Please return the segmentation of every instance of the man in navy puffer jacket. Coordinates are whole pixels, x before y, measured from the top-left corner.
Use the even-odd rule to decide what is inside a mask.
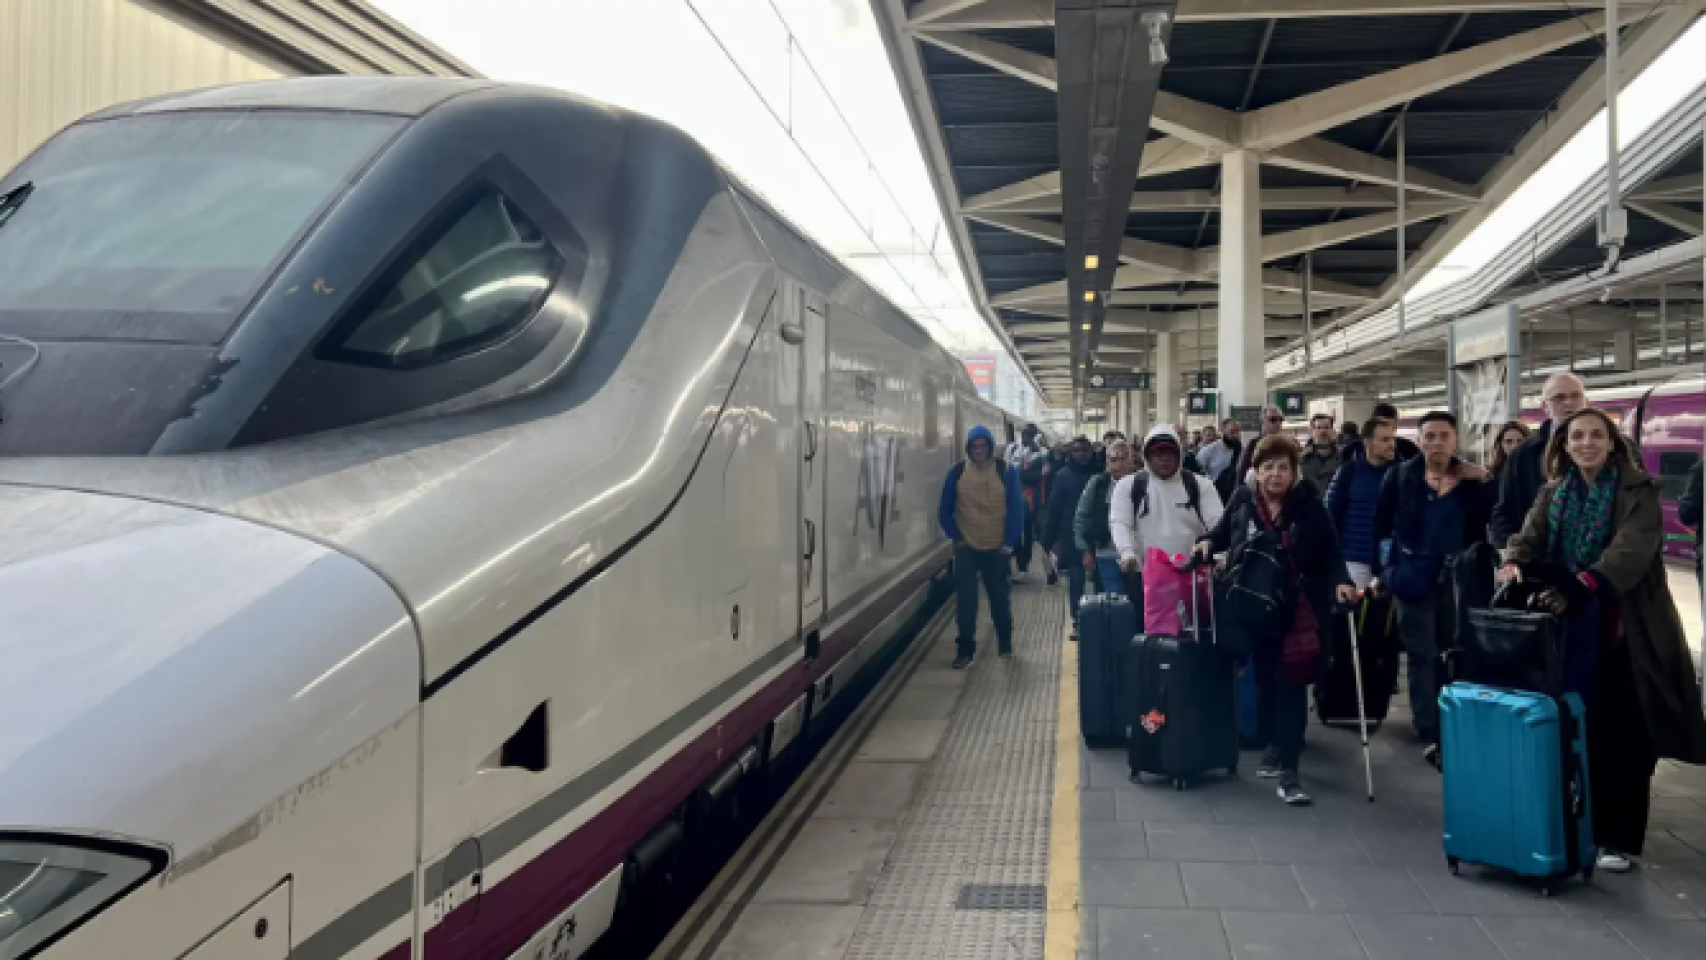
[[[1382,482],[1395,463],[1396,445],[1396,423],[1390,419],[1376,418],[1366,422],[1361,430],[1359,444],[1350,450],[1331,481],[1326,498],[1326,506],[1338,532],[1342,551],[1351,577],[1359,589],[1365,589],[1379,565],[1379,545],[1375,532]]]

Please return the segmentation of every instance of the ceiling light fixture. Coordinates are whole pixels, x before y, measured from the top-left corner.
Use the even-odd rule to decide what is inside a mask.
[[[1094,254],[1085,256],[1085,269],[1092,270],[1098,269],[1099,265],[1099,256]]]
[[[1094,291],[1085,291],[1083,295],[1084,302],[1094,302],[1095,298],[1095,294]]]

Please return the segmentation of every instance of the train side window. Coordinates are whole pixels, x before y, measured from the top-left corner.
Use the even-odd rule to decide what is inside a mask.
[[[1679,500],[1685,491],[1689,472],[1701,457],[1698,451],[1673,451],[1658,453],[1659,476],[1658,480],[1662,500],[1673,501]]]
[[[924,430],[924,445],[926,449],[934,450],[940,446],[940,423],[939,398],[937,384],[932,376],[927,375],[923,378]]]
[[[560,281],[572,296],[584,277],[588,256],[582,239],[571,232],[572,248],[561,252],[511,198],[487,183],[476,189],[439,220],[362,299],[320,354],[326,360],[391,369],[412,369],[463,356],[497,343],[528,324]]]

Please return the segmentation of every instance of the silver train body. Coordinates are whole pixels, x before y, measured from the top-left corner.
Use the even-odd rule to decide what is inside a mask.
[[[599,937],[629,886],[684,828],[695,805],[775,761],[916,610],[951,558],[934,518],[939,487],[975,423],[1012,435],[1014,423],[978,398],[963,367],[901,313],[794,231],[687,138],[665,125],[554,92],[464,81],[312,79],[214,89],[114,108],[66,129],[0,183],[0,370],[0,519],[0,891],[0,958],[573,958]]]

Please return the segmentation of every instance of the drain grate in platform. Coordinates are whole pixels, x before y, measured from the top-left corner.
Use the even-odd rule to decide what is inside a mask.
[[[957,910],[1029,911],[1040,912],[1046,909],[1047,897],[1046,887],[1041,884],[964,884],[960,888],[955,904]]]

